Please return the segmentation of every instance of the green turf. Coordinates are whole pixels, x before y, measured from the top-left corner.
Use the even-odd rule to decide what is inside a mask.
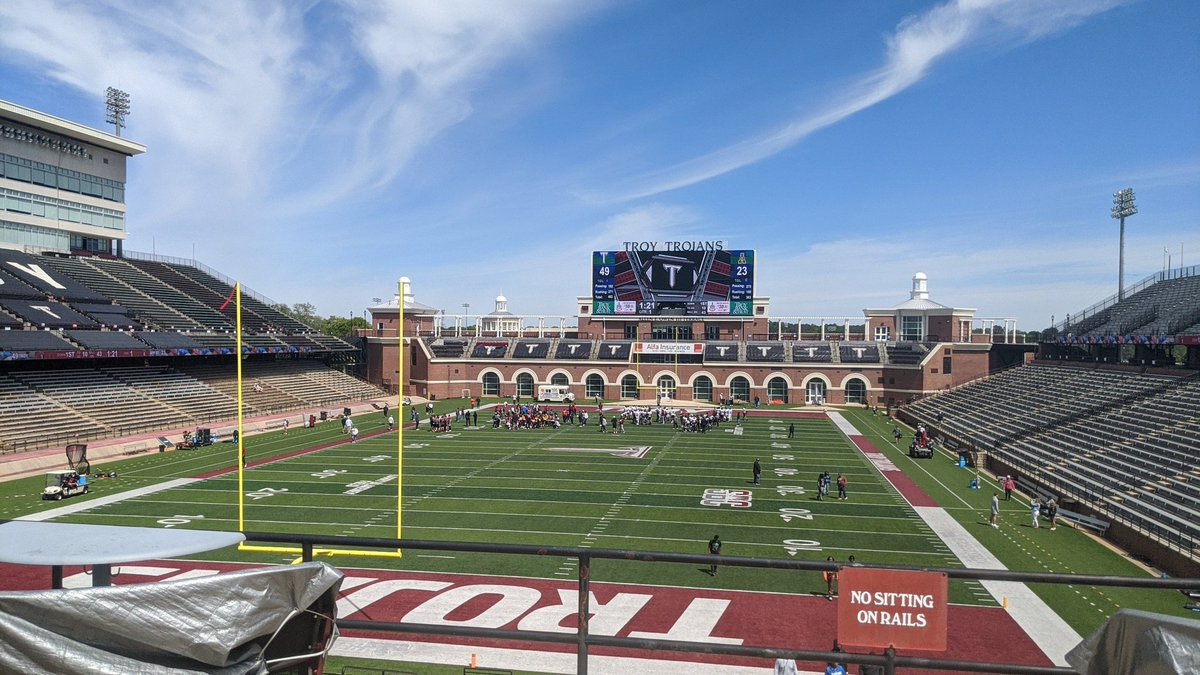
[[[626,435],[599,434],[596,427],[512,431],[491,429],[491,415],[480,414],[481,429],[456,427],[453,434],[405,431],[402,535],[410,539],[581,546],[659,552],[706,553],[706,541],[718,532],[725,543],[723,554],[819,561],[831,555],[841,562],[853,553],[863,563],[931,567],[962,566],[846,438],[826,420],[789,420],[761,410],[735,436],[732,423],[706,433],[679,433],[669,425],[628,426]],[[246,470],[245,530],[389,538],[396,536],[396,482],[383,482],[349,495],[347,486],[396,474],[396,434],[367,437],[384,430],[381,412],[356,417],[361,441],[351,445],[336,423],[246,437],[250,463],[328,445],[332,447]],[[1024,527],[1023,506],[1008,503],[1000,531],[984,526],[988,490],[967,491],[968,473],[944,458],[914,462],[890,443],[888,420],[857,409],[846,414],[882,450],[1012,570],[1143,575],[1132,563],[1072,529],[1040,530]],[[124,500],[63,518],[70,522],[229,530],[238,528],[237,475],[233,473],[162,492]],[[598,560],[592,568],[594,581],[815,594],[825,589],[818,573],[728,567],[714,579],[696,565]],[[479,573],[569,580],[576,576],[573,561],[556,558],[410,551],[402,559],[340,558],[335,564],[455,573]],[[200,450],[145,454],[104,466],[118,470],[118,479],[96,481],[91,495],[60,502],[67,504],[237,466],[234,446],[223,444]],[[1040,585],[1034,587],[1080,634],[1087,634],[1121,606],[1185,615],[1179,593]],[[40,477],[0,484],[0,519],[60,506],[38,500]],[[850,499],[815,499],[817,473],[847,474]],[[707,489],[748,490],[754,494],[750,508],[701,505]],[[952,582],[951,602],[982,606],[997,604],[977,582]],[[225,550],[205,555],[204,559],[277,563],[287,557]],[[650,446],[641,460],[579,450]],[[756,457],[763,462],[763,485],[751,486],[751,465]],[[451,411],[462,402],[438,402],[438,411]],[[796,438],[786,439],[786,425],[795,421]]]
[[[891,442],[891,421],[862,410],[855,410],[846,414],[893,462],[910,476],[1006,566],[1013,571],[1046,572],[1143,577],[1147,574],[1127,556],[1111,550],[1083,532],[1061,524],[1054,532],[1044,525],[1036,530],[1030,526],[1028,501],[1016,499],[1005,503],[1001,489],[1001,527],[998,531],[987,526],[988,505],[995,485],[985,480],[983,490],[969,490],[972,471],[958,468],[947,454],[937,454],[933,460],[913,460]],[[1062,616],[1079,633],[1086,636],[1120,608],[1129,608],[1193,618],[1194,614],[1185,609],[1185,597],[1178,592],[1114,587],[1090,587],[1070,585],[1030,584],[1031,588]]]

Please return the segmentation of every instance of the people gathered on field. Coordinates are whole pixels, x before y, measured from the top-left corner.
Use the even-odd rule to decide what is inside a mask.
[[[578,409],[573,402],[565,406],[554,406],[534,404],[499,404],[493,411],[492,426],[497,429],[518,429],[559,428],[565,425],[588,426],[590,420],[595,419],[594,425],[602,432],[624,433],[626,425],[638,426],[660,424],[671,424],[674,429],[690,432],[705,432],[731,420],[734,414],[731,408],[697,411],[650,406],[628,406],[618,412],[597,410],[593,413]]]

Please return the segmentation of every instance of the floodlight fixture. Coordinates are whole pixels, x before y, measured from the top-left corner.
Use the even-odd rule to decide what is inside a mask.
[[[1119,279],[1118,290],[1118,302],[1123,301],[1125,296],[1124,289],[1125,243],[1125,218],[1133,215],[1138,212],[1135,202],[1135,196],[1132,188],[1125,188],[1113,194],[1113,206],[1111,210],[1111,217],[1120,221]]]
[[[107,111],[106,122],[114,125],[116,136],[121,137],[121,130],[125,125],[125,117],[130,113],[130,97],[128,93],[110,86],[106,90],[106,109]]]

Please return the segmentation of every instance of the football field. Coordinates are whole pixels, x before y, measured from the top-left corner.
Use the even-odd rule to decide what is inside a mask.
[[[741,425],[729,421],[704,433],[676,430],[671,423],[626,424],[624,434],[600,433],[597,426],[512,430],[492,428],[490,411],[483,410],[477,427],[458,422],[450,432],[407,429],[403,437],[402,480],[399,472],[397,433],[386,431],[381,413],[355,417],[361,432],[356,444],[333,423],[247,437],[248,462],[242,487],[245,531],[396,538],[399,488],[402,537],[415,539],[607,548],[703,554],[712,535],[721,535],[724,555],[845,562],[851,554],[865,564],[956,568],[960,563],[856,447],[825,417],[784,411],[752,411]],[[196,450],[146,455],[122,463],[118,479],[95,482],[92,499],[122,492],[123,498],[87,508],[87,500],[67,505],[73,512],[56,519],[70,522],[176,528],[239,530],[236,451],[227,443]],[[593,564],[594,581],[812,594],[826,592],[819,573],[729,567],[713,578],[701,566],[603,560]],[[574,559],[414,551],[399,558],[342,558],[335,565],[570,580],[577,573]],[[951,602],[995,607],[995,601],[975,582],[951,582]],[[209,560],[274,563],[294,560],[291,554],[227,551],[204,555]],[[817,499],[817,476],[823,471],[847,476],[847,500],[837,500],[835,485],[825,499]],[[762,463],[761,485],[753,485],[751,468],[756,459]],[[172,479],[187,479],[186,484],[144,494]]]

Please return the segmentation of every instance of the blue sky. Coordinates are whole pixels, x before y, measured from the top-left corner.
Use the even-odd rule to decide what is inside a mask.
[[[518,315],[574,316],[576,297],[590,293],[590,251],[619,249],[625,241],[725,240],[728,247],[758,250],[756,294],[770,297],[772,316],[857,317],[865,307],[889,307],[906,299],[912,274],[928,273],[932,299],[1037,329],[1117,292],[1118,226],[1109,216],[1113,191],[1134,187],[1141,212],[1127,221],[1127,284],[1163,269],[1168,248],[1173,265],[1200,263],[1200,10],[1198,2],[1073,0],[627,2],[439,0],[435,2],[223,0],[219,2],[7,0],[0,4],[0,98],[102,129],[106,86],[128,90],[133,106],[124,135],[150,148],[130,162],[127,249],[197,259],[280,303],[312,302],[322,315],[354,313],[394,293],[398,276],[411,277],[418,301],[453,313],[490,311],[500,291]]]

